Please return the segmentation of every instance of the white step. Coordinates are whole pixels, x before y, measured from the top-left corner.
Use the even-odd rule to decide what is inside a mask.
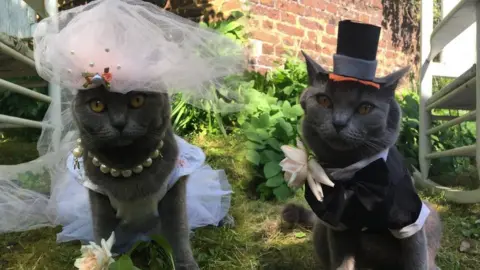
[[[442,51],[444,47],[470,26],[476,21],[476,5],[480,0],[463,0],[443,19],[433,31],[430,42],[431,44],[431,48],[428,59],[431,61]]]
[[[426,107],[427,111],[434,109],[445,109],[468,110],[472,111],[476,109],[476,77],[476,65],[473,66],[452,82],[434,94],[427,102]]]

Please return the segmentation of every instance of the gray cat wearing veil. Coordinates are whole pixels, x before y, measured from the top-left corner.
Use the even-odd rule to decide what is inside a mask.
[[[124,252],[131,247],[137,233],[150,233],[164,236],[172,246],[177,269],[198,269],[190,247],[188,222],[186,208],[186,186],[187,176],[180,179],[171,187],[169,187],[170,175],[174,168],[178,157],[178,149],[170,122],[170,107],[168,94],[133,92],[123,94],[110,92],[102,87],[79,91],[72,108],[75,121],[80,131],[80,136],[85,174],[94,186],[88,190],[92,214],[95,240],[99,244],[101,239],[107,239],[114,230],[116,234],[116,244],[113,251]]]

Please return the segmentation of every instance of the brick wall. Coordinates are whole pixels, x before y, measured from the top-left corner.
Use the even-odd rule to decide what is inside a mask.
[[[411,33],[417,29],[406,28],[402,21],[395,18],[395,13],[402,18],[401,6],[390,6],[384,7],[385,0],[250,0],[250,7],[251,19],[249,24],[251,36],[250,42],[251,46],[250,59],[251,67],[255,70],[263,72],[277,66],[276,61],[282,62],[286,52],[301,57],[300,49],[304,50],[313,58],[324,66],[331,68],[333,62],[332,57],[336,50],[336,39],[338,20],[349,19],[380,26],[383,24],[377,59],[379,63],[377,71],[377,75],[384,75],[400,67],[413,63],[416,55],[415,35]],[[405,48],[405,43],[412,44],[409,48]],[[391,8],[394,12],[385,10],[383,8]]]

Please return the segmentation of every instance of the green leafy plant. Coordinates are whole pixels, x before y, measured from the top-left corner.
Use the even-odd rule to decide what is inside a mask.
[[[247,149],[247,159],[255,166],[257,178],[262,180],[256,189],[261,199],[273,199],[284,200],[295,194],[286,184],[283,177],[283,173],[279,164],[285,157],[280,148],[283,145],[294,145],[299,132],[299,126],[303,111],[299,103],[299,95],[306,87],[307,75],[305,65],[294,59],[289,59],[282,68],[263,76],[256,73],[251,73],[246,76],[252,79],[252,86],[255,91],[249,92],[248,105],[245,111],[238,115],[237,119],[248,141],[246,145]]]
[[[46,169],[41,173],[35,173],[31,171],[27,171],[24,173],[18,174],[17,179],[12,180],[21,187],[26,189],[35,191],[46,195],[50,194],[50,188],[51,180],[50,175]]]
[[[223,115],[213,107],[215,104],[211,102],[206,102],[203,104],[203,108],[209,108],[212,110],[203,110],[191,105],[186,102],[186,98],[180,94],[178,94],[173,97],[172,110],[172,124],[177,134],[182,135],[188,134],[194,132],[207,132],[210,134],[216,134],[220,133],[226,135],[230,129],[228,126],[232,125],[234,121],[231,116]],[[246,19],[243,13],[237,11],[232,13],[226,20],[220,20],[208,23],[206,22],[200,22],[201,27],[212,29],[241,44],[244,44],[248,39],[245,31]],[[240,87],[237,85],[231,85],[235,88]],[[217,91],[221,91],[221,89],[214,89]]]
[[[42,120],[48,108],[48,103],[44,102],[22,95],[9,91],[3,91],[0,88],[0,114],[28,119],[38,121]],[[14,137],[29,141],[36,141],[40,134],[40,130],[36,129],[23,129],[13,128],[11,129],[6,129],[2,131],[5,137]],[[40,79],[36,77],[27,77],[25,78],[19,78],[19,80],[26,81],[37,81]],[[38,88],[33,90],[43,94],[48,94],[48,88]],[[15,79],[10,82],[16,83]]]
[[[231,39],[243,45],[248,40],[246,31],[245,27],[247,24],[247,17],[242,12],[238,11],[234,11],[224,20],[218,20],[210,22],[200,22],[201,27],[213,29]]]
[[[480,219],[477,218],[473,216],[471,217],[466,219],[461,222],[462,230],[462,235],[469,238],[476,239],[480,239]]]
[[[116,259],[116,261],[110,265],[109,270],[134,270],[145,269],[164,270],[175,269],[173,259],[171,246],[169,244],[164,238],[155,234],[150,242],[140,241],[133,246],[130,251]]]

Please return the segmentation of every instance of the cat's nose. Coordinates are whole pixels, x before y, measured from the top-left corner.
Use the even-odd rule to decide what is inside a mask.
[[[338,133],[345,128],[346,124],[347,123],[339,122],[333,122],[333,124],[332,122],[333,126],[337,132]]]
[[[120,132],[122,132],[124,129],[126,125],[127,124],[123,121],[117,121],[113,123],[112,122],[113,127],[119,131]]]

